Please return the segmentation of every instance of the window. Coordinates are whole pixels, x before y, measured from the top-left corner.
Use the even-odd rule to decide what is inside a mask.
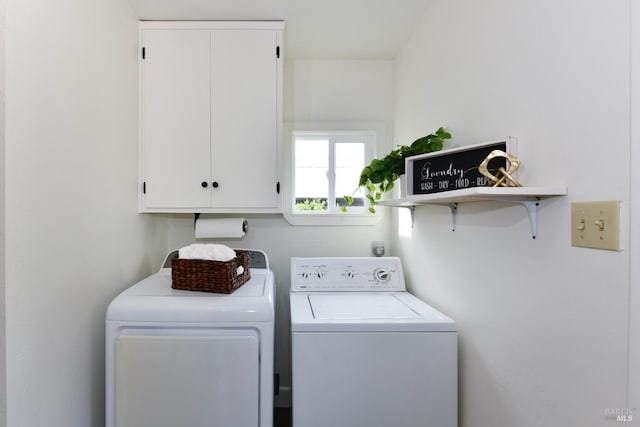
[[[368,211],[368,201],[362,192],[357,192],[360,173],[365,165],[369,164],[379,149],[386,148],[386,128],[384,122],[336,121],[301,121],[297,122],[285,122],[283,128],[283,144],[285,164],[283,178],[283,216],[291,225],[368,226],[377,224],[384,216],[384,209],[377,209],[374,215]],[[355,202],[348,207],[346,212],[341,211],[345,195],[353,197]]]
[[[363,192],[357,188],[361,169],[372,160],[376,135],[375,131],[294,131],[292,140],[293,162],[293,189],[291,210],[293,214],[306,215],[338,214],[343,215],[367,213],[367,202]],[[341,211],[341,207],[346,205],[344,198],[345,194],[353,197],[354,201],[345,214]]]

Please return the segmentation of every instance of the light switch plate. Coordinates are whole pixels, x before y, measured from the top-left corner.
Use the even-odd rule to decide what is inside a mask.
[[[571,203],[571,242],[573,246],[620,251],[620,201],[595,201],[593,202],[577,202]]]

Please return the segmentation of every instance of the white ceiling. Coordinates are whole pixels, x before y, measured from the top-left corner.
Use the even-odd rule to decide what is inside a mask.
[[[408,38],[419,20],[426,12],[430,0],[129,0],[139,19],[144,20],[282,20],[286,22],[285,39],[286,54],[288,58],[303,59],[392,59]]]

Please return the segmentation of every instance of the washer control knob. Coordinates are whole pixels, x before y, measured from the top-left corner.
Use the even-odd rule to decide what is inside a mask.
[[[379,268],[374,271],[374,276],[376,280],[382,282],[386,282],[390,280],[391,279],[391,275],[389,271],[387,269],[383,268]]]

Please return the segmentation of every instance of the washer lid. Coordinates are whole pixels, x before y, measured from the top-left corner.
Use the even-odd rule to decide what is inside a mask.
[[[251,268],[251,279],[231,294],[223,294],[171,289],[171,269],[163,269],[139,282],[123,292],[112,301],[107,311],[106,321],[187,323],[274,321],[274,278],[271,270]]]
[[[308,298],[315,319],[320,320],[349,320],[420,319],[421,316],[404,303],[398,299],[396,294],[381,293],[361,294],[310,294]]]
[[[310,293],[290,292],[291,312],[291,324],[293,332],[356,332],[360,331],[369,332],[415,331],[422,332],[456,332],[456,326],[454,321],[417,298],[407,292],[399,292],[381,293],[377,292],[367,293],[358,292]]]

